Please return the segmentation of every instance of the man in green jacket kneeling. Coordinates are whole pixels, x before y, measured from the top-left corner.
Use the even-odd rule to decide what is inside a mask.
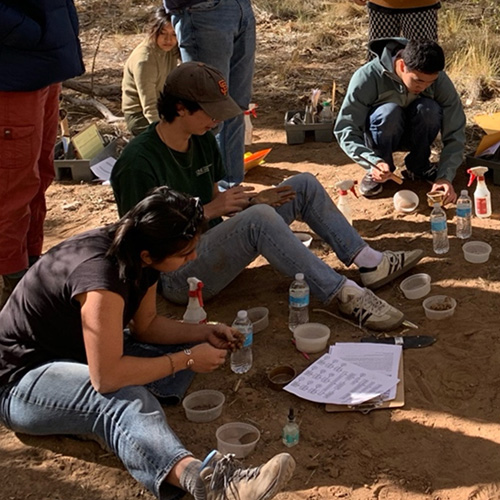
[[[339,144],[347,155],[368,170],[360,183],[360,190],[365,197],[379,195],[394,169],[393,151],[409,151],[405,158],[406,170],[403,175],[412,180],[421,179],[432,182],[432,190],[443,191],[445,203],[452,203],[457,199],[452,183],[457,170],[463,160],[465,137],[465,115],[455,87],[444,71],[445,60],[443,50],[437,43],[427,40],[408,40],[401,38],[376,40],[370,43],[370,50],[378,56],[357,70],[352,77],[335,125],[334,131]],[[443,145],[439,165],[430,164],[431,145],[440,131]]]

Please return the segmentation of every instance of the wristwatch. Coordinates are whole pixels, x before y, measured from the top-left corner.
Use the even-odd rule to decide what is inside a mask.
[[[190,368],[194,365],[195,361],[190,357],[192,354],[191,350],[189,349],[184,349],[184,354],[189,357],[189,358],[186,363],[186,367],[189,369]]]

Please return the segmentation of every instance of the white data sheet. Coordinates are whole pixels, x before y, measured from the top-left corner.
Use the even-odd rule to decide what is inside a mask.
[[[361,359],[363,356],[370,360],[370,366],[379,365],[382,361],[381,357],[372,355],[374,349],[370,346],[380,347],[380,344],[369,344],[355,343],[357,356],[353,356],[357,363],[341,358],[335,351],[325,354],[292,381],[284,389],[304,399],[320,403],[347,405],[357,405],[382,395],[394,388],[399,381],[396,367],[396,376],[388,375],[393,369],[375,370],[364,366]],[[340,348],[346,353],[350,348]],[[399,357],[396,366],[399,367]],[[388,347],[401,347],[399,346],[384,346]],[[401,355],[401,349],[399,349],[399,356]]]

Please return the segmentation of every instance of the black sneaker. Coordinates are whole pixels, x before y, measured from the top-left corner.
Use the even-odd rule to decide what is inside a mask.
[[[377,182],[373,180],[371,174],[367,173],[360,182],[359,186],[359,190],[363,196],[367,197],[367,198],[375,196],[381,193],[383,189],[382,183]]]

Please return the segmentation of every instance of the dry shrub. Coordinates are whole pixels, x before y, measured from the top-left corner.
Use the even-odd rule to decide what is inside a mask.
[[[285,21],[288,20],[304,20],[313,18],[315,16],[316,6],[320,3],[314,0],[305,3],[303,0],[258,0],[253,3],[255,3],[255,8],[266,13],[271,16]]]
[[[498,44],[492,44],[487,36],[482,39],[480,34],[478,38],[472,37],[466,41],[465,46],[459,49],[453,53],[450,59],[447,72],[457,87],[465,96],[474,101],[479,100],[486,100],[492,98],[498,89],[500,68],[500,52]]]

